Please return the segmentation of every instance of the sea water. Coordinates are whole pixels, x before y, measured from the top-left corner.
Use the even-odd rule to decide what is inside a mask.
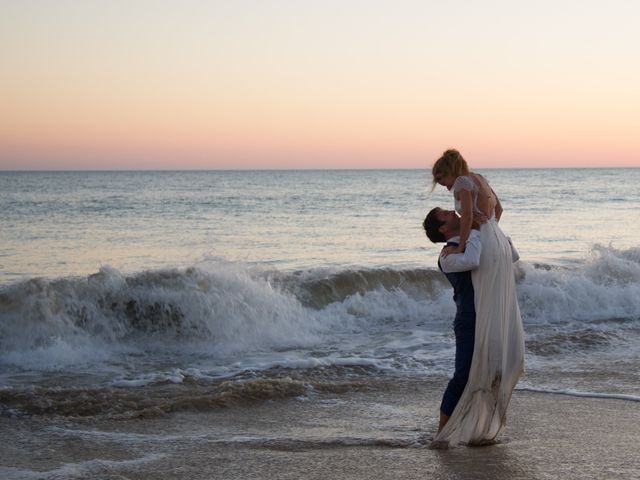
[[[211,408],[248,398],[307,398],[318,390],[352,381],[417,378],[443,385],[453,368],[454,345],[452,322],[455,312],[451,288],[435,266],[440,246],[429,243],[420,224],[432,206],[452,207],[451,193],[438,186],[433,190],[427,170],[356,170],[346,171],[5,172],[0,175],[0,415],[96,415],[133,416],[147,412]],[[522,257],[516,265],[517,291],[526,334],[526,372],[518,388],[640,400],[640,169],[482,169],[505,207],[501,223]]]

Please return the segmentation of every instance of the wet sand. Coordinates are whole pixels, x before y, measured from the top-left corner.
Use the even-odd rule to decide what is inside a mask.
[[[185,412],[150,418],[122,420],[91,418],[47,417],[0,418],[0,478],[201,479],[430,479],[531,479],[640,478],[640,456],[637,449],[640,436],[640,403],[621,400],[575,397],[518,391],[513,395],[508,425],[498,445],[437,451],[426,449],[435,427],[440,392],[433,385],[407,381],[394,383],[394,389],[377,389],[340,394],[319,394],[309,397],[253,403],[201,412]]]

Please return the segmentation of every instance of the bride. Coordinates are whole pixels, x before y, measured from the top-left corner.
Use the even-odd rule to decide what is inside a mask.
[[[480,235],[482,247],[479,268],[472,271],[472,281],[475,294],[476,325],[473,356],[467,384],[450,418],[442,425],[432,444],[432,448],[444,448],[462,443],[472,445],[492,443],[505,425],[507,408],[514,388],[523,371],[524,363],[524,336],[521,317],[517,301],[510,243],[498,225],[502,212],[502,207],[495,193],[483,176],[470,171],[466,162],[457,150],[452,149],[446,151],[435,163],[432,170],[434,186],[439,183],[454,193],[456,211],[460,214],[460,241],[458,247],[446,247],[444,255],[462,252],[469,237],[474,217],[489,219],[480,225]]]

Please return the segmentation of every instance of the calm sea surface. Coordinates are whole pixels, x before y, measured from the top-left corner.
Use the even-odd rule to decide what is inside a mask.
[[[156,462],[154,438],[125,433],[109,436],[97,425],[119,419],[144,419],[181,412],[205,412],[236,404],[252,409],[258,400],[296,399],[313,403],[319,394],[330,392],[336,402],[353,389],[375,390],[382,381],[388,391],[397,391],[409,381],[417,381],[438,398],[453,368],[454,344],[452,321],[455,311],[451,289],[435,267],[439,247],[428,242],[420,225],[430,207],[452,207],[452,195],[440,186],[432,193],[427,170],[379,171],[137,172],[0,172],[0,417],[31,450],[54,444],[64,448],[77,432],[65,429],[67,420],[80,421],[98,447],[63,462],[53,453],[36,465],[11,463],[12,451],[0,447],[0,474],[5,478],[56,478],[70,470],[85,478],[99,478],[115,464],[100,461],[102,448],[123,448],[135,441],[141,464]],[[500,224],[520,251],[521,259],[516,265],[517,290],[526,334],[526,372],[518,388],[557,393],[619,398],[636,404],[640,399],[640,169],[482,170],[501,199],[505,211]],[[162,440],[178,452],[183,437],[200,443],[187,428]],[[231,446],[237,437],[214,429],[207,437]],[[125,462],[117,468],[137,468]]]
[[[420,223],[431,206],[452,207],[451,195],[441,186],[431,194],[427,170],[377,171],[107,172],[0,172],[0,240],[2,247],[0,262],[0,284],[37,277],[61,277],[92,274],[107,265],[128,273],[156,268],[192,266],[204,260],[215,258],[255,265],[269,265],[285,271],[322,267],[392,267],[432,267],[437,248],[426,241]],[[625,249],[637,247],[640,230],[640,169],[574,169],[534,170],[483,170],[506,207],[502,227],[514,239],[525,261],[565,264],[590,257],[594,245]]]

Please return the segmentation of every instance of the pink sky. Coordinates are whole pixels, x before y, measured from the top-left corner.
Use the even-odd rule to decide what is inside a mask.
[[[635,25],[640,7],[631,2],[538,3],[527,6],[501,0],[465,8],[415,1],[361,3],[353,1],[317,3],[276,0],[258,4],[250,2],[110,2],[62,0],[58,2],[16,2],[0,5],[0,54],[6,67],[0,74],[0,169],[425,168],[446,148],[458,147],[474,167],[541,167],[640,166],[640,64],[636,61],[640,35]]]

